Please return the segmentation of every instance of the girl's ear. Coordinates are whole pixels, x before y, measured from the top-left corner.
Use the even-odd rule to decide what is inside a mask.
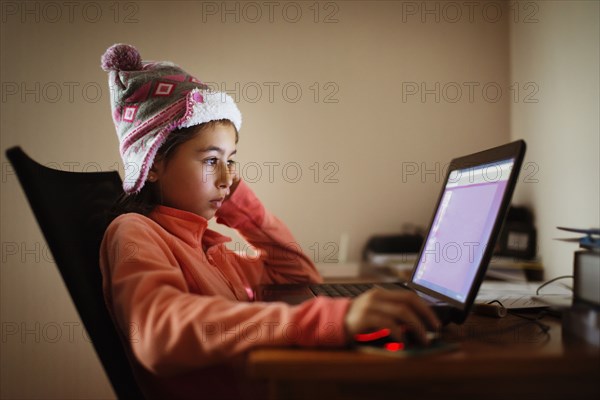
[[[153,183],[157,181],[158,181],[160,175],[160,171],[162,171],[163,165],[162,160],[158,161],[155,161],[150,169],[148,173],[147,180],[148,181]]]

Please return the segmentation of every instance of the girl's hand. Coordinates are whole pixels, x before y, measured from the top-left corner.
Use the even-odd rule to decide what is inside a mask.
[[[423,344],[427,344],[426,327],[436,330],[440,328],[441,324],[432,310],[417,294],[407,290],[394,291],[378,288],[374,288],[364,293],[353,300],[344,320],[347,332],[352,340],[356,334],[364,333],[386,328],[391,330],[391,335],[401,340],[406,330],[410,330]]]

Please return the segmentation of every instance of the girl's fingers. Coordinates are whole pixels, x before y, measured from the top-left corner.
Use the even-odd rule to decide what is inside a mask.
[[[440,328],[441,324],[438,318],[429,305],[413,292],[409,291],[400,291],[382,290],[376,295],[382,300],[395,304],[408,306],[418,315],[420,319],[425,321],[428,326],[436,330]]]
[[[382,306],[380,313],[385,315],[381,319],[391,322],[392,325],[386,327],[396,332],[400,331],[400,333],[397,337],[398,340],[401,340],[405,330],[410,330],[420,342],[425,344],[428,342],[426,330],[424,324],[417,314],[413,310],[412,308],[406,305],[389,305],[387,306]]]
[[[440,323],[435,314],[427,304],[417,295],[413,292],[407,291],[392,291],[375,288],[354,299],[345,319],[345,324],[350,335],[386,328],[390,329],[399,341],[406,330],[410,330],[421,343],[428,343],[426,328],[427,325],[435,329],[439,329]]]

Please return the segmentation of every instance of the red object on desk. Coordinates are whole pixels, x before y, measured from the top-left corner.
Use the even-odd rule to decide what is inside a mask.
[[[385,349],[389,351],[394,351],[392,352],[404,350],[404,343],[400,342],[392,342],[385,344]]]
[[[390,329],[386,328],[385,328],[374,332],[361,334],[356,334],[354,337],[356,341],[363,342],[367,342],[372,341],[386,337],[390,335],[391,331]]]

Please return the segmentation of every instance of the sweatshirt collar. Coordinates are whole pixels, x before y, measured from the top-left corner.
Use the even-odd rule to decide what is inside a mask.
[[[222,235],[217,232],[208,229],[208,221],[204,218],[196,214],[186,211],[170,207],[160,205],[155,207],[149,216],[152,219],[170,233],[179,238],[194,248],[204,245],[206,249],[222,243],[232,241],[229,237]]]

